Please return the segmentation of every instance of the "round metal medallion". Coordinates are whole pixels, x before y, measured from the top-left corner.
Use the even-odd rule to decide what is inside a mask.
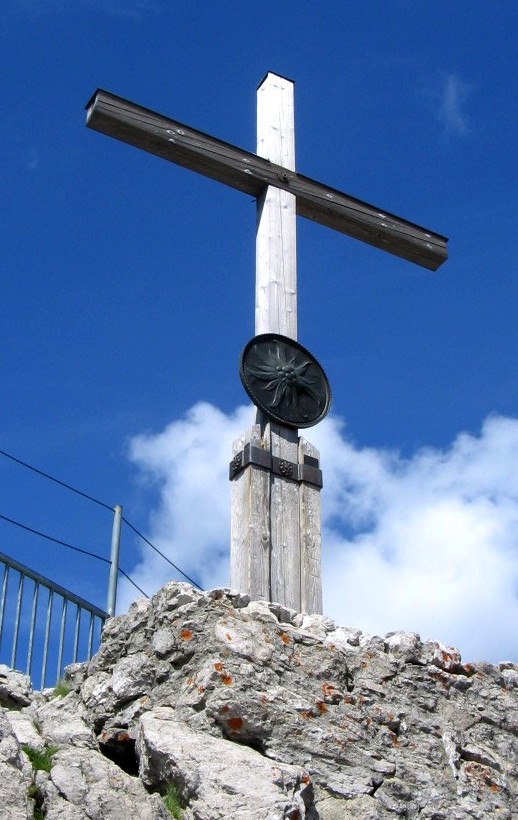
[[[245,346],[240,359],[240,375],[244,388],[254,404],[270,418],[281,424],[296,428],[303,428],[315,425],[325,416],[329,409],[331,397],[329,383],[322,368],[314,357],[298,342],[278,334],[268,333],[256,336]]]

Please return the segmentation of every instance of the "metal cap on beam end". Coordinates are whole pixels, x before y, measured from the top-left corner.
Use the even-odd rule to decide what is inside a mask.
[[[86,113],[86,123],[88,127],[88,125],[96,104],[98,96],[103,93],[109,93],[103,91],[103,89],[98,88],[94,93],[85,106]]]

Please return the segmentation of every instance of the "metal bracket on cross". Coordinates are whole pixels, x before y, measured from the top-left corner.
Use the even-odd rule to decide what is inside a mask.
[[[302,463],[292,462],[272,456],[270,452],[254,446],[249,442],[234,456],[229,465],[229,479],[233,480],[238,477],[242,470],[251,465],[270,472],[274,474],[299,483],[303,482],[319,489],[323,488],[323,480],[318,458],[304,455]]]

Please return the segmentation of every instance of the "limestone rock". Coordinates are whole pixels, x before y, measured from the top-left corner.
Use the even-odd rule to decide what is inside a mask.
[[[31,702],[32,688],[29,677],[0,663],[0,705],[9,709],[20,709]]]
[[[33,720],[29,714],[15,711],[12,711],[8,713],[9,727],[16,739],[20,747],[29,746],[39,751],[43,751],[45,747],[45,741],[41,734],[37,729]]]
[[[32,715],[39,728],[39,732],[45,739],[46,743],[61,748],[74,747],[92,749],[98,749],[97,739],[92,727],[89,723],[89,715],[84,705],[72,693],[64,697],[53,697],[49,700],[40,702],[35,708],[24,710],[23,717],[28,718]]]
[[[0,804],[8,813],[4,814],[7,820],[25,820],[33,815],[33,803],[28,792],[31,784],[31,776],[30,767],[27,762],[12,727],[7,714],[4,709],[0,708]]]
[[[46,796],[44,804],[46,820],[68,819],[95,820],[119,820],[130,816],[136,820],[171,820],[158,795],[149,795],[140,781],[124,772],[114,763],[98,752],[90,750],[67,749],[56,754],[45,791]]]
[[[306,818],[308,810],[314,806],[311,780],[306,771],[268,759],[249,749],[216,737],[206,736],[200,744],[198,734],[187,726],[175,720],[173,708],[159,707],[141,717],[138,744],[138,754],[140,761],[140,776],[144,783],[150,786],[175,782],[184,802],[190,806],[185,816],[205,820],[223,820],[230,818],[245,820],[280,820],[285,817]]]
[[[127,614],[108,621],[99,653],[87,664],[68,667],[66,678],[72,692],[56,699],[48,693],[33,693],[26,677],[0,666],[0,806],[12,806],[12,818],[32,817],[36,804],[49,820],[83,820],[170,817],[161,796],[173,789],[182,807],[182,820],[264,819],[337,820],[405,817],[432,820],[518,818],[518,667],[514,664],[464,664],[457,650],[399,631],[380,637],[336,625],[324,616],[308,616],[228,590],[200,593],[186,584],[169,583],[150,601],[136,601]],[[34,772],[22,746],[53,750],[50,772]]]

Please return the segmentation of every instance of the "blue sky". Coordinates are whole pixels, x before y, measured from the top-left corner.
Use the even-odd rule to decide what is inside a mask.
[[[459,646],[465,659],[518,660],[518,370],[515,196],[517,172],[516,30],[518,8],[514,2],[342,2],[314,3],[172,2],[164,0],[6,0],[0,25],[0,65],[2,80],[2,280],[0,448],[109,504],[123,504],[125,516],[205,587],[227,583],[229,491],[226,475],[231,442],[251,416],[236,368],[240,350],[254,333],[255,204],[251,198],[85,128],[84,106],[98,86],[253,152],[255,148],[255,90],[269,69],[295,80],[297,168],[300,172],[449,237],[449,261],[434,274],[305,220],[298,220],[299,339],[323,364],[333,389],[332,414],[306,437],[321,447],[324,476],[324,606],[338,622],[373,632],[406,629]],[[0,456],[0,514],[60,539],[107,557],[111,514]],[[105,564],[76,555],[0,520],[0,549],[102,606],[106,588]],[[124,529],[121,564],[151,594],[171,573]],[[119,602],[125,607],[133,595],[123,585]]]

